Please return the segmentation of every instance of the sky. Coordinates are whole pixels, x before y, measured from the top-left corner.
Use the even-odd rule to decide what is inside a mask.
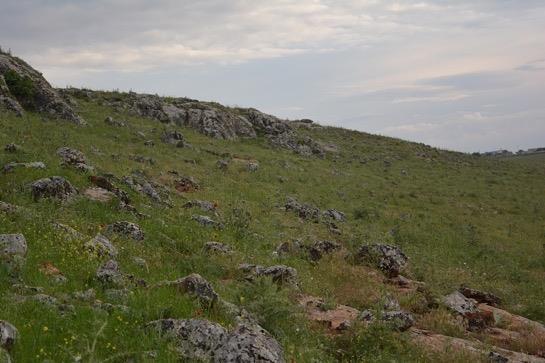
[[[0,0],[0,45],[39,69],[53,85],[134,91],[215,101],[232,106],[254,107],[282,118],[310,118],[324,125],[332,125],[421,142],[446,149],[470,152],[504,148],[514,150],[545,146],[545,0],[437,0],[433,1],[325,0],[45,0]]]

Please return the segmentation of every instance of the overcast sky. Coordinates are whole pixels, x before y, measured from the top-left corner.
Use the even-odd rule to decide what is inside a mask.
[[[0,45],[39,68],[53,85],[128,90],[217,101],[228,105],[251,106],[287,119],[311,118],[323,124],[335,125],[417,141],[445,148],[464,151],[483,151],[501,148],[514,149],[545,146],[545,0],[445,0],[427,1],[330,0],[71,0],[0,0]]]

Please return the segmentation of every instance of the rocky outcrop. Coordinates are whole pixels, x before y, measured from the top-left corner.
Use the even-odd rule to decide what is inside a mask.
[[[256,277],[271,277],[272,281],[280,285],[286,284],[298,288],[298,275],[297,270],[291,267],[283,265],[277,265],[266,267],[258,265],[249,264],[245,263],[240,265],[239,269],[248,274],[246,278],[250,280]]]
[[[18,114],[22,114],[23,110],[27,110],[44,113],[58,118],[78,124],[85,124],[85,121],[79,116],[75,112],[64,100],[61,96],[45,79],[41,74],[21,59],[17,58],[5,53],[0,53],[0,103]]]
[[[78,193],[77,189],[73,187],[71,183],[62,177],[58,176],[52,176],[52,177],[40,179],[36,181],[31,184],[31,189],[32,195],[35,201],[36,201],[42,198],[55,198],[63,201],[67,200]]]
[[[404,269],[408,262],[407,256],[403,253],[399,247],[390,245],[380,244],[373,244],[369,245],[362,245],[356,255],[357,262],[369,264],[374,266],[381,270],[389,277],[397,277]]]
[[[69,167],[73,167],[81,171],[92,171],[93,167],[89,165],[85,156],[81,151],[67,147],[62,147],[57,150],[57,155],[62,158],[61,165]]]
[[[234,330],[228,331],[219,324],[204,320],[191,319],[185,320],[166,319],[151,322],[147,325],[175,341],[181,356],[192,361],[213,362],[266,363],[284,363],[284,352],[279,343],[265,330],[258,325],[245,323],[238,324]]]

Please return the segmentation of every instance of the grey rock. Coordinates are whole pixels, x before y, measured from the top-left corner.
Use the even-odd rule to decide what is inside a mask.
[[[223,224],[214,220],[211,218],[207,216],[199,215],[194,215],[190,218],[203,226],[210,227],[212,227],[220,229],[224,228]]]
[[[124,236],[132,239],[136,241],[142,241],[145,237],[144,233],[140,227],[136,224],[131,222],[125,221],[119,221],[114,223],[107,226],[105,233],[109,235],[115,234]]]
[[[461,293],[459,291],[455,291],[448,295],[443,298],[443,303],[451,310],[459,314],[464,315],[474,313],[478,310],[477,309],[476,304],[471,300],[467,298]]]
[[[16,112],[22,113],[23,108],[54,116],[79,125],[85,124],[85,121],[75,113],[73,109],[69,106],[61,96],[45,79],[41,74],[19,58],[4,53],[0,53],[0,74],[1,78],[0,95],[6,103],[5,99],[11,98],[10,105],[16,108]],[[32,89],[27,95],[21,95],[17,98],[6,94],[5,87],[9,93],[10,86],[5,77],[9,74],[15,75],[20,79],[27,79],[31,85]]]
[[[400,272],[404,270],[408,262],[407,256],[403,253],[399,247],[390,245],[380,244],[372,244],[370,245],[362,245],[356,255],[356,260],[361,263],[365,263],[373,265],[381,270],[389,277],[394,277],[398,276]]]
[[[271,277],[272,281],[280,285],[286,284],[294,287],[298,287],[298,277],[297,270],[291,267],[284,265],[277,265],[266,267],[258,265],[246,264],[240,264],[239,269],[243,271],[250,274],[250,278],[255,277]]]
[[[105,263],[97,270],[96,275],[97,279],[102,283],[107,285],[111,284],[112,285],[123,285],[125,281],[124,276],[120,271],[118,263],[114,260],[110,260]]]
[[[232,253],[232,248],[229,246],[222,243],[211,241],[205,243],[203,248],[205,252],[209,253],[230,254]]]
[[[22,150],[22,147],[14,143],[8,143],[10,144],[6,144],[4,148],[4,151],[12,153],[14,153],[18,151]]]
[[[183,358],[201,361],[211,362],[268,363],[284,363],[284,352],[279,343],[265,330],[257,325],[249,324],[239,324],[233,331],[229,332],[220,325],[206,320],[198,320],[194,319],[184,320],[166,319],[152,322],[147,325],[153,328],[175,340]]]
[[[189,146],[184,137],[179,131],[166,131],[162,136],[161,138],[162,142],[169,144],[174,145],[177,147],[182,147]]]
[[[362,310],[358,316],[358,319],[364,322],[373,322],[375,319],[374,314],[369,310]]]
[[[192,200],[190,201],[189,201],[182,206],[185,208],[200,208],[202,211],[207,212],[211,212],[215,213],[217,208],[216,203],[214,202],[199,200]]]
[[[160,286],[171,286],[176,288],[181,292],[189,294],[198,298],[201,303],[205,306],[211,306],[218,300],[219,296],[214,290],[211,284],[205,279],[200,275],[194,273],[182,278],[172,281],[161,283]]]
[[[8,351],[12,349],[16,342],[18,338],[19,334],[17,329],[13,325],[6,321],[0,319],[0,347]]]
[[[342,222],[346,221],[346,218],[345,213],[342,212],[335,209],[329,209],[325,211],[324,210],[323,215],[324,217],[329,218],[333,220]]]
[[[404,311],[398,310],[400,311],[392,311],[384,312],[382,316],[382,321],[386,322],[392,325],[393,328],[400,331],[405,331],[414,325],[415,321],[413,316],[409,313]]]
[[[0,202],[0,212],[3,212],[9,214],[16,213],[19,209],[20,208],[12,204],[1,201]]]
[[[125,122],[124,121],[116,120],[112,117],[111,116],[107,116],[104,121],[107,124],[111,126],[120,127],[125,127],[127,126]]]
[[[8,270],[9,273],[14,276],[18,274],[24,265],[27,251],[27,245],[25,237],[21,234],[2,234],[0,237],[0,264],[4,265]]]
[[[57,299],[57,298],[54,297],[46,294],[40,293],[29,297],[33,300],[41,304],[45,305],[49,307],[58,307],[59,303]]]
[[[391,296],[386,296],[383,301],[383,306],[384,310],[389,311],[393,311],[400,310],[400,306],[399,302],[393,297]]]
[[[470,288],[466,286],[461,286],[458,291],[466,297],[475,300],[480,303],[484,303],[492,306],[496,306],[501,304],[501,299],[497,296],[491,293],[478,290]]]
[[[92,288],[89,289],[84,291],[78,291],[73,293],[74,298],[81,301],[88,302],[93,302],[96,298],[96,291]]]
[[[87,160],[85,156],[81,151],[67,147],[62,147],[57,150],[57,154],[62,160],[61,164],[68,166],[74,166],[80,164],[87,164]]]
[[[46,167],[45,163],[41,162],[29,162],[23,163],[11,162],[3,166],[3,172],[6,173],[10,172],[17,168],[36,169],[46,169]]]
[[[318,240],[308,247],[309,256],[311,260],[316,261],[321,259],[324,255],[333,253],[341,248],[341,245],[335,242],[331,241],[323,240]]]
[[[248,162],[247,166],[247,170],[250,172],[257,172],[259,168],[259,163],[255,162]]]
[[[73,187],[71,183],[62,177],[58,176],[55,176],[47,178],[39,179],[31,184],[31,192],[34,199],[36,201],[42,198],[55,198],[63,201],[67,200],[78,193],[77,189]]]
[[[302,204],[298,202],[295,198],[288,197],[285,206],[285,211],[292,211],[296,213],[300,218],[307,220],[319,220],[320,216],[320,211],[317,207],[307,204]]]
[[[159,203],[170,204],[169,195],[168,191],[163,186],[148,179],[143,173],[139,172],[134,172],[130,175],[126,176],[122,178],[122,181],[132,189],[146,196],[155,202]]]
[[[216,166],[221,170],[227,170],[229,165],[229,160],[223,159],[221,159],[216,162]]]
[[[134,161],[141,163],[150,165],[154,165],[156,162],[156,160],[151,157],[149,157],[141,155],[130,155],[129,158]]]
[[[104,256],[108,256],[112,258],[116,257],[118,253],[117,248],[104,236],[98,233],[95,237],[88,241],[84,244],[84,248],[89,252],[95,255],[100,257]]]

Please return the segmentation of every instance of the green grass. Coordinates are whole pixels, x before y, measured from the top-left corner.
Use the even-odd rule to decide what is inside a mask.
[[[545,322],[545,183],[543,158],[496,160],[434,149],[423,145],[336,128],[324,128],[303,131],[313,138],[338,145],[339,153],[330,153],[325,160],[301,157],[288,151],[270,148],[263,139],[233,142],[211,139],[188,129],[180,129],[194,148],[177,148],[159,141],[165,124],[122,114],[99,104],[78,100],[80,113],[90,126],[84,127],[48,120],[29,112],[24,119],[0,113],[0,146],[14,141],[24,149],[14,154],[0,152],[0,165],[13,161],[44,161],[47,170],[20,169],[0,176],[0,200],[26,208],[15,215],[0,214],[0,233],[24,233],[29,245],[29,253],[21,277],[25,284],[44,287],[46,293],[58,298],[94,287],[100,300],[107,300],[100,285],[93,279],[96,270],[104,260],[93,258],[82,252],[83,240],[72,240],[54,228],[50,222],[65,223],[91,238],[107,224],[121,219],[137,222],[147,234],[144,242],[111,238],[120,251],[119,262],[122,270],[147,280],[151,284],[196,272],[207,278],[222,297],[255,313],[263,324],[284,346],[287,361],[448,361],[448,357],[428,356],[410,344],[405,335],[379,328],[357,330],[335,340],[324,335],[322,329],[306,322],[290,291],[261,280],[252,286],[242,280],[236,266],[243,261],[268,265],[283,263],[298,269],[302,291],[362,309],[374,307],[392,289],[370,277],[368,268],[350,265],[341,255],[327,257],[315,264],[296,256],[278,260],[271,254],[280,242],[297,239],[309,242],[319,239],[335,239],[350,251],[367,242],[380,241],[400,245],[410,258],[410,277],[426,282],[433,295],[447,294],[463,283],[501,295],[508,310]],[[159,362],[177,361],[174,346],[142,328],[147,321],[168,317],[183,318],[204,317],[229,326],[234,323],[220,311],[202,309],[195,300],[166,289],[133,289],[127,303],[131,312],[109,314],[91,309],[88,303],[75,302],[75,314],[62,314],[32,302],[17,303],[12,294],[10,279],[5,272],[0,273],[0,318],[15,324],[22,335],[12,355],[17,362],[44,361],[66,362],[80,355],[84,361],[149,361],[148,351],[157,351]],[[82,150],[98,172],[111,173],[119,177],[138,169],[172,189],[173,208],[159,205],[125,187],[138,210],[151,216],[140,220],[114,203],[102,204],[81,197],[64,204],[49,200],[32,201],[28,185],[38,178],[55,175],[66,176],[81,192],[90,185],[87,175],[61,166],[55,150],[63,145]],[[325,225],[303,221],[281,209],[288,195],[324,209],[333,207],[347,213],[348,222],[339,224],[343,235],[332,236]],[[190,198],[217,201],[224,230],[206,229],[191,220],[191,215],[205,213],[180,207]],[[204,149],[259,160],[260,169],[251,174],[242,163],[233,162],[226,172],[215,167],[218,158]],[[203,188],[194,193],[179,194],[174,190],[169,169],[197,179]],[[230,244],[237,253],[230,256],[205,256],[201,246],[210,239]],[[59,286],[39,271],[40,264],[50,261],[66,275],[69,283]],[[443,313],[431,314],[426,324],[457,332],[456,327],[444,322]],[[102,121],[109,115],[129,121],[129,128],[110,127]],[[128,158],[136,153],[156,159],[155,165],[140,164]],[[134,264],[133,256],[146,258],[149,272]],[[137,130],[156,142],[154,147],[145,146]],[[401,301],[409,308],[418,303]]]

